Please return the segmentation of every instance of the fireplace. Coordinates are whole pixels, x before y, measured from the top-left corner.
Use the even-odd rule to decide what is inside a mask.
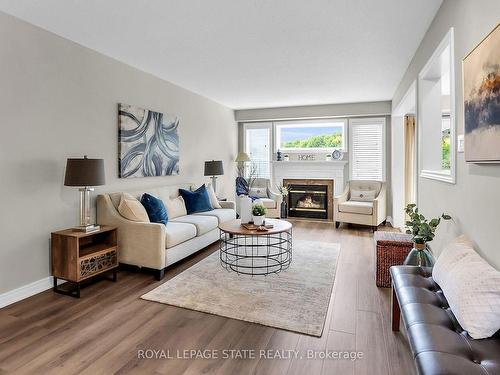
[[[283,184],[289,188],[288,202],[288,216],[292,218],[304,218],[326,220],[332,221],[333,216],[332,208],[333,192],[333,180],[314,180],[310,179],[306,180],[291,179],[283,180]]]

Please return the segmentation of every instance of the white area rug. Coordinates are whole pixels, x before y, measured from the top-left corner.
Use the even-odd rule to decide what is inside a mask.
[[[293,258],[290,268],[280,273],[266,276],[247,276],[228,271],[221,266],[218,251],[209,256],[172,279],[144,295],[140,298],[148,300],[241,320],[247,321],[315,336],[321,336],[325,322],[335,276],[336,267],[340,249],[339,244],[308,241],[293,241]]]

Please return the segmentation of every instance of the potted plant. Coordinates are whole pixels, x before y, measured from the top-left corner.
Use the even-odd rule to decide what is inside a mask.
[[[287,197],[289,193],[289,189],[287,186],[281,185],[277,185],[278,192],[279,192],[282,198],[281,205],[281,218],[287,218],[287,213],[288,215],[287,208]]]
[[[266,209],[263,205],[259,204],[255,204],[252,209],[253,222],[255,226],[260,226],[264,224],[265,215],[267,210]]]
[[[420,214],[416,204],[408,204],[405,209],[405,211],[409,218],[406,222],[406,233],[411,234],[414,243],[414,247],[408,255],[404,263],[406,265],[412,265],[424,267],[433,267],[435,260],[428,248],[427,243],[433,240],[435,236],[435,232],[442,219],[445,220],[452,220],[451,216],[444,213],[439,217],[431,219],[430,221]]]

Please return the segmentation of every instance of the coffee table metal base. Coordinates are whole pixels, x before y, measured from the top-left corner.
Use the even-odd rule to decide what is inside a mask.
[[[267,235],[263,234],[254,235],[248,234],[242,235],[230,234],[221,230],[220,233],[220,261],[223,267],[229,271],[233,271],[239,274],[252,275],[266,275],[274,273],[278,273],[285,270],[290,266],[292,259],[292,229],[286,231]]]

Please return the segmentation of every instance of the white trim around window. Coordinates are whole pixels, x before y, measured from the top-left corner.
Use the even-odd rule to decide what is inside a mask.
[[[455,98],[455,63],[454,40],[454,29],[451,27],[426,64],[422,69],[418,76],[418,118],[418,154],[420,173],[420,177],[444,182],[452,184],[456,184],[456,121]],[[437,126],[441,130],[441,123],[437,119],[442,117],[443,110],[440,106],[438,113],[436,109],[432,108],[432,103],[438,103],[442,100],[433,100],[427,99],[428,95],[432,95],[432,88],[426,88],[434,82],[439,82],[445,76],[444,71],[449,68],[449,87],[445,88],[449,91],[449,102],[450,132],[450,170],[440,169],[439,166],[442,159],[441,150],[437,148],[438,134],[441,136],[441,131],[438,131]],[[436,127],[434,130],[429,128],[430,124]],[[441,95],[443,95],[444,90],[442,86],[441,91]],[[447,60],[447,66],[442,65]]]

